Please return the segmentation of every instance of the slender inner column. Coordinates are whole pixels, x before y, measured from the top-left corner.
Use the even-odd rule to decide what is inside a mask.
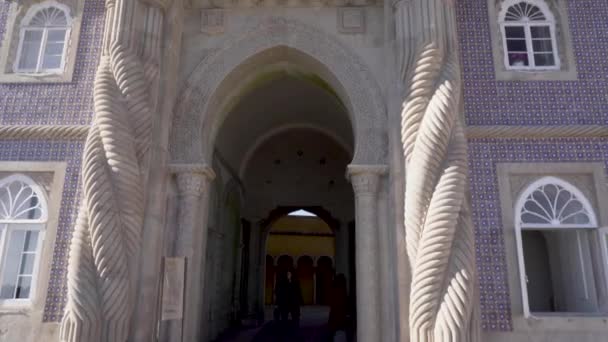
[[[361,342],[368,342],[381,341],[380,327],[379,288],[379,266],[377,259],[379,248],[377,233],[378,221],[377,212],[378,186],[381,175],[386,172],[386,166],[376,165],[348,165],[348,174],[354,189],[356,218],[355,229],[356,259],[357,325],[357,340]]]
[[[185,300],[181,330],[181,334],[173,334],[182,336],[182,341],[198,341],[203,331],[202,311],[203,303],[205,264],[207,240],[207,230],[209,187],[210,182],[216,177],[214,173],[207,165],[172,165],[171,169],[176,175],[179,199],[178,236],[175,248],[175,254],[186,258],[186,271]]]

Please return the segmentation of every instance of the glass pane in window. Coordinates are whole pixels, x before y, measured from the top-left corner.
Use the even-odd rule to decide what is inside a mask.
[[[24,299],[29,298],[30,291],[31,285],[31,280],[32,280],[31,276],[22,276],[20,277],[19,278],[18,285],[15,293],[15,297],[14,298]]]
[[[532,40],[534,52],[551,52],[553,51],[552,42],[550,39],[540,39],[536,40]]]
[[[53,30],[49,30],[48,33],[47,38],[47,42],[59,42],[63,43],[65,39],[66,30],[65,29],[61,29],[59,30],[55,29]]]
[[[25,236],[24,251],[29,252],[35,252],[36,250],[38,240],[39,232],[37,231],[27,231]]]
[[[24,42],[36,42],[40,43],[42,39],[42,30],[33,30],[29,29],[31,30],[25,30],[24,35]]]
[[[528,57],[527,53],[510,53],[508,54],[509,60],[509,65],[512,66],[528,66],[529,64]]]
[[[510,38],[525,38],[525,36],[524,27],[512,26],[505,26],[505,34],[507,39]]]
[[[571,229],[541,230],[522,230],[522,243],[524,259],[529,307],[532,312],[569,312],[574,313],[597,312],[599,307],[595,287],[594,271],[592,265],[590,244],[588,231]]]
[[[535,65],[538,66],[554,66],[555,62],[554,57],[552,53],[535,53],[534,56]]]
[[[33,273],[35,258],[35,254],[33,253],[26,253],[22,255],[20,274],[21,275],[32,275]]]
[[[61,56],[63,53],[63,49],[64,45],[63,42],[56,43],[52,42],[47,42],[47,44],[45,50],[45,55],[57,55]]]
[[[526,45],[526,41],[523,39],[507,39],[507,48],[509,52],[523,52],[527,51]]]
[[[21,257],[21,253],[23,249],[26,231],[11,231],[9,234],[6,254],[4,256],[4,261],[2,273],[2,287],[0,290],[0,298],[5,299],[13,299],[18,278],[19,270],[19,265]]]
[[[549,26],[531,26],[530,29],[532,38],[551,38],[551,34]]]
[[[26,30],[24,33],[24,38],[20,57],[19,66],[20,69],[36,69],[42,40],[42,31],[38,30]]]
[[[50,69],[56,69],[60,68],[61,64],[61,60],[62,56],[60,54],[59,56],[55,55],[45,55],[43,61],[42,68],[47,70]]]

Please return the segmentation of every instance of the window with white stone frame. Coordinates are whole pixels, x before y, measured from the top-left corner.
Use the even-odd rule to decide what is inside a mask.
[[[20,37],[18,50],[14,68],[17,73],[59,73],[63,72],[65,64],[65,56],[70,33],[71,21],[68,7],[54,2],[46,2],[39,5],[31,7],[20,25]]]
[[[37,277],[47,218],[47,203],[43,190],[31,178],[20,174],[15,174],[0,180],[0,303],[4,304],[27,305],[35,295]]]
[[[543,1],[525,0],[507,0],[500,15],[500,24],[504,53],[504,62],[507,70],[538,70],[559,69],[560,64],[555,34],[556,23],[552,13]]]
[[[576,64],[568,18],[569,14],[568,2],[560,0],[487,0],[490,19],[489,26],[491,36],[493,59],[496,79],[507,81],[515,80],[530,81],[539,80],[543,81],[556,80],[577,80]]]
[[[78,43],[84,10],[84,0],[32,0],[24,2],[9,2],[6,19],[4,23],[5,33],[1,36],[0,49],[0,83],[56,83],[71,82],[75,69]]]
[[[580,190],[560,178],[548,176],[531,183],[520,196],[515,207],[515,228],[524,316],[599,314],[602,310],[597,285],[604,283],[596,278],[605,272],[600,272],[594,265],[605,267],[608,254],[606,232],[598,227],[598,222],[590,203]],[[603,239],[603,261],[598,263],[594,258],[594,240]]]

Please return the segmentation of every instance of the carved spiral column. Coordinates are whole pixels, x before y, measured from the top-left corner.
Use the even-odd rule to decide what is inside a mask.
[[[467,187],[467,145],[460,116],[461,104],[461,72],[459,62],[454,0],[403,0],[395,3],[398,66],[405,90],[401,119],[401,129],[406,168],[405,222],[407,251],[412,273],[409,308],[409,339],[416,342],[457,341],[478,341],[477,294],[474,237],[468,201],[465,196]]]
[[[171,166],[171,171],[176,174],[179,200],[178,235],[175,248],[175,254],[186,258],[186,277],[184,309],[180,335],[183,341],[198,341],[201,334],[202,316],[203,308],[202,298],[205,283],[204,279],[206,258],[207,236],[208,203],[210,188],[210,183],[215,177],[213,170],[205,165],[180,164]]]
[[[380,319],[379,284],[380,280],[378,258],[379,249],[378,234],[378,218],[377,205],[380,177],[387,171],[387,167],[382,165],[348,165],[348,175],[353,187],[355,196],[355,217],[356,271],[357,340],[364,342],[382,341],[380,330],[381,323]]]
[[[164,1],[107,0],[106,5],[106,21],[102,52],[94,86],[94,117],[85,145],[82,164],[83,199],[70,247],[67,279],[68,297],[59,338],[65,342],[123,342],[127,340],[132,328],[132,318],[135,306],[137,277],[144,217],[145,184],[147,176],[147,163],[155,104],[152,99],[158,80],[157,68],[161,37],[163,12],[168,3]],[[143,28],[135,24],[142,16],[146,23]],[[149,35],[142,44],[142,35]]]

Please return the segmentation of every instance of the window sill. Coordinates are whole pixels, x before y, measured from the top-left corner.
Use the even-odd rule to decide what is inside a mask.
[[[585,318],[604,318],[604,317],[608,318],[608,315],[600,312],[596,313],[572,312],[536,312],[531,314],[526,318],[531,319],[540,319],[563,318],[568,319]]]
[[[559,331],[588,331],[590,332],[601,331],[605,332],[608,327],[608,317],[605,313],[591,314],[571,314],[567,313],[554,315],[550,313],[544,313],[541,315],[537,314],[529,317],[524,317],[523,315],[513,316],[513,327],[514,331],[526,332]]]
[[[529,70],[520,69],[522,70],[512,69],[497,69],[495,71],[496,79],[500,81],[561,81],[576,80],[578,79],[576,70],[557,70],[553,69],[533,70],[527,69]]]
[[[0,314],[13,313],[24,313],[30,311],[32,308],[32,300],[0,300]]]
[[[72,73],[67,71],[63,73],[6,73],[0,74],[0,83],[63,83],[67,83],[72,82]]]

